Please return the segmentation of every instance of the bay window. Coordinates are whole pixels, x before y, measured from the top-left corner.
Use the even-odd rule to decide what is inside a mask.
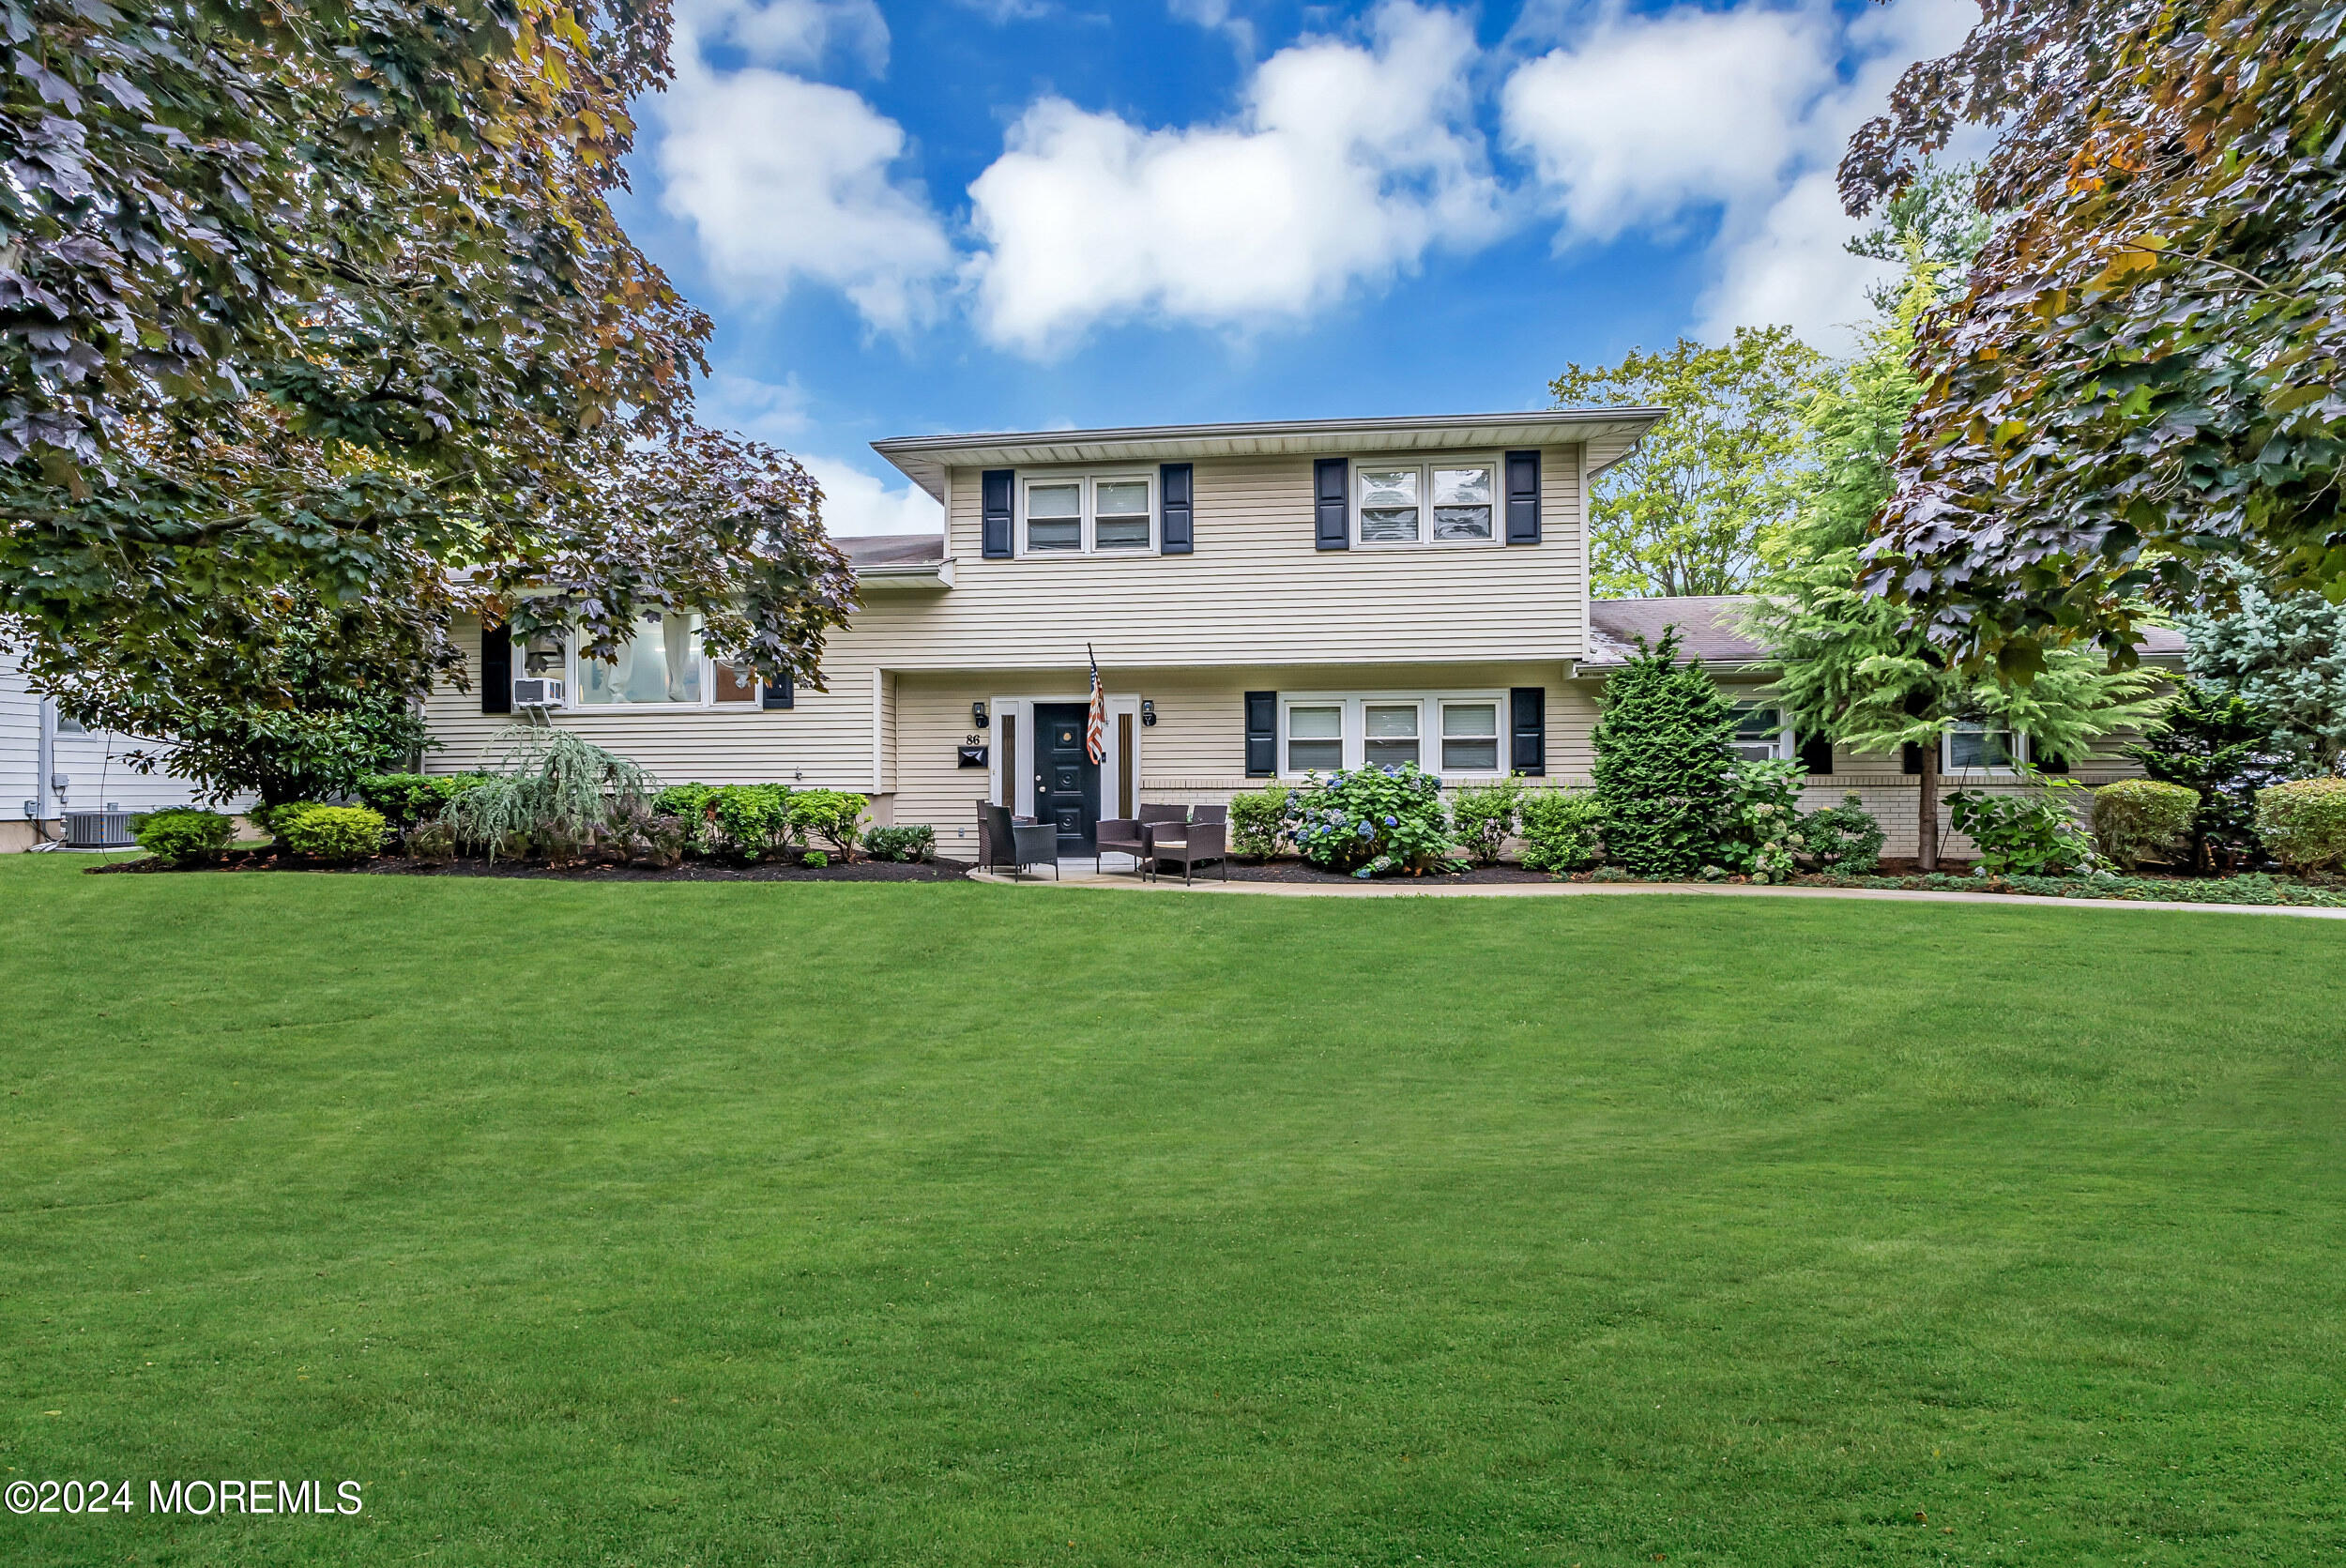
[[[1363,544],[1485,543],[1496,542],[1497,461],[1450,457],[1428,463],[1363,462],[1356,468],[1355,495],[1358,540]]]

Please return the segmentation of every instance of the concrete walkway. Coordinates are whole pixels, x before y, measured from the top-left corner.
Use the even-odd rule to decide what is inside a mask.
[[[971,872],[972,880],[1020,887],[1112,889],[1137,891],[1205,892],[1340,898],[1445,897],[1526,897],[1652,895],[1796,899],[1833,899],[2060,907],[2064,908],[2291,916],[2332,921],[2346,920],[2346,908],[2079,899],[1983,892],[1753,886],[1727,884],[1575,883],[1566,882],[1426,886],[1386,880],[1342,884],[1197,880],[1186,887],[1176,877],[1145,882],[1128,869],[1102,873],[1087,861],[1079,871],[1072,860],[1059,881],[1041,874],[1016,879],[998,872]]]

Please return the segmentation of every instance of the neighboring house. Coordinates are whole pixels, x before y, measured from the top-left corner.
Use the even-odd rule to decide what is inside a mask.
[[[1554,783],[1586,782],[1599,692],[1635,621],[1682,602],[1699,654],[1733,678],[1750,653],[1724,654],[1716,601],[1590,603],[1584,495],[1588,480],[1630,451],[1661,410],[1616,409],[901,438],[874,448],[945,506],[943,535],[842,539],[859,574],[862,607],[825,646],[822,692],[765,689],[704,658],[690,617],[649,621],[617,667],[581,660],[555,640],[516,647],[502,628],[459,627],[473,654],[471,693],[442,687],[428,703],[437,771],[479,766],[514,718],[543,718],[639,760],[666,782],[780,782],[868,792],[877,820],[934,824],[945,854],[974,847],[975,802],[988,799],[1059,824],[1065,853],[1089,853],[1095,823],[1148,800],[1210,801],[1314,769],[1413,760],[1455,785],[1519,772]],[[1897,831],[1896,761],[1820,779],[1820,798],[1848,783],[1884,798],[1884,824]],[[1085,754],[1089,648],[1103,676],[1109,714],[1102,763]]]
[[[108,810],[141,812],[193,802],[195,786],[173,776],[137,773],[123,760],[127,752],[153,750],[150,744],[109,732],[88,732],[57,711],[54,701],[32,693],[16,660],[0,661],[0,852],[28,849],[64,837],[64,813]]]

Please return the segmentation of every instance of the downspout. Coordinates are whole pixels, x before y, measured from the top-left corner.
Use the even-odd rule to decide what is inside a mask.
[[[53,789],[57,723],[57,708],[54,698],[44,696],[38,699],[38,712],[33,827],[39,846],[46,847],[53,844],[45,826],[49,800]]]

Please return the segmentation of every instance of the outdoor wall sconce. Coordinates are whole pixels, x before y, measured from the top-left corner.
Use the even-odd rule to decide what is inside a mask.
[[[1144,727],[1152,727],[1158,722],[1152,700],[1144,698],[1140,704],[1141,722]]]
[[[984,701],[974,701],[971,705],[971,714],[973,726],[982,729],[987,727],[990,722],[988,708]]]

